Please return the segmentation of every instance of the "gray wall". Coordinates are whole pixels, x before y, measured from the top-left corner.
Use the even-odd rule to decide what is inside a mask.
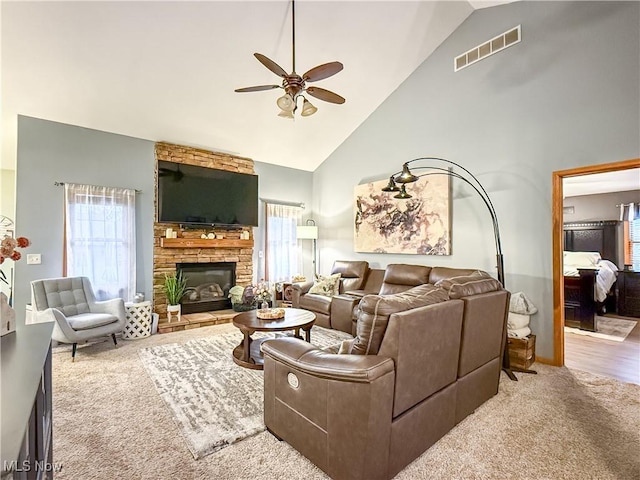
[[[640,190],[626,191],[600,194],[566,197],[563,201],[564,207],[574,207],[574,214],[564,213],[563,218],[564,222],[596,221],[601,220],[620,220],[620,209],[616,205],[632,203],[640,203]]]
[[[311,209],[313,178],[312,172],[278,166],[255,161],[255,170],[259,177],[259,194],[261,199],[271,201],[275,203],[302,203],[306,206],[303,211],[303,219],[312,218]],[[265,203],[261,201],[259,213],[259,222],[260,228],[254,228],[254,254],[253,259],[255,280],[259,281],[265,277],[265,259],[264,255],[265,247],[264,227],[265,223]],[[300,241],[304,264],[304,272],[310,279],[312,274],[311,257],[311,242]]]
[[[440,156],[460,163],[474,173],[487,190],[498,214],[505,258],[506,287],[513,292],[524,291],[540,309],[532,318],[532,329],[537,335],[537,356],[553,358],[551,173],[558,170],[640,157],[639,135],[640,127],[640,38],[639,34],[640,6],[637,2],[521,2],[475,11],[314,173],[314,206],[320,228],[320,272],[327,272],[335,258],[367,259],[376,267],[395,262],[482,268],[495,274],[495,250],[489,214],[477,195],[458,181],[453,182],[452,256],[446,257],[370,254],[356,254],[353,250],[353,187],[358,184],[387,178],[406,161],[421,156]],[[454,74],[453,57],[521,23],[522,42]]]
[[[25,304],[30,302],[30,280],[62,276],[63,271],[64,187],[54,186],[54,182],[64,182],[130,188],[142,191],[136,196],[137,276],[137,291],[143,291],[147,297],[151,299],[152,283],[152,272],[154,201],[154,173],[155,163],[153,142],[19,115],[18,122],[18,141],[16,179],[16,222],[20,235],[28,237],[33,243],[24,253],[39,253],[43,256],[41,265],[27,265],[25,259],[16,263],[15,294],[15,308],[19,315],[23,312]]]
[[[155,164],[154,142],[23,116],[18,119],[17,193],[16,223],[19,227],[18,234],[30,238],[32,245],[24,253],[42,253],[42,265],[27,265],[26,260],[16,261],[15,306],[18,315],[30,301],[30,280],[62,276],[64,189],[53,185],[55,181],[134,188],[142,191],[137,196],[137,291],[143,291],[147,298],[152,298],[154,198],[155,194],[154,177]],[[259,193],[261,197],[286,202],[306,202],[308,215],[312,191],[312,173],[255,162],[255,169],[259,177]],[[257,227],[254,231],[255,245],[254,256],[256,279],[264,272],[262,258],[257,257],[264,248],[262,229]],[[260,210],[259,225],[264,226],[264,208]]]

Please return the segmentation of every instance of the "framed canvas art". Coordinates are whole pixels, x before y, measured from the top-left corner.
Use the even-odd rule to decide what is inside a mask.
[[[380,190],[387,184],[387,180],[383,180],[355,186],[354,242],[355,252],[416,254],[425,255],[450,255],[451,248],[450,191],[450,177],[446,175],[428,175],[411,184],[406,184],[406,190],[413,197],[409,199],[395,199],[396,192],[384,192]]]

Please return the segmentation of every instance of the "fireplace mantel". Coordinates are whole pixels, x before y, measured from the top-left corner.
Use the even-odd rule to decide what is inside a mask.
[[[166,248],[252,248],[254,244],[252,239],[245,240],[239,239],[212,239],[190,238],[161,238],[161,247]]]

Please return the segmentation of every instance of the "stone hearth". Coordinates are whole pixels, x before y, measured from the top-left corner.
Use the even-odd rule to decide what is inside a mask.
[[[245,286],[251,284],[253,277],[253,236],[252,227],[244,227],[237,229],[213,228],[181,229],[179,224],[156,223],[154,225],[153,296],[154,311],[160,315],[158,333],[181,330],[229,322],[235,313],[231,310],[223,310],[183,315],[181,321],[168,323],[166,313],[167,301],[163,290],[165,274],[175,273],[177,263],[201,263],[232,262],[236,264],[236,285]],[[155,147],[156,160],[162,160],[225,170],[242,173],[255,174],[253,160],[241,157],[166,143],[157,143]],[[169,227],[178,232],[178,241],[164,242],[165,231]],[[220,234],[225,238],[221,241],[213,240],[206,242],[200,241],[202,233]],[[243,231],[249,232],[250,240],[240,240]],[[156,173],[156,187],[158,178]]]

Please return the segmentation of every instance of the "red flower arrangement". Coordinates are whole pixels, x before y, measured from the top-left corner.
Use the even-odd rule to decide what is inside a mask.
[[[19,237],[15,239],[7,235],[0,241],[0,265],[7,259],[17,261],[21,259],[22,255],[16,248],[26,248],[31,244],[28,238],[24,237]]]

